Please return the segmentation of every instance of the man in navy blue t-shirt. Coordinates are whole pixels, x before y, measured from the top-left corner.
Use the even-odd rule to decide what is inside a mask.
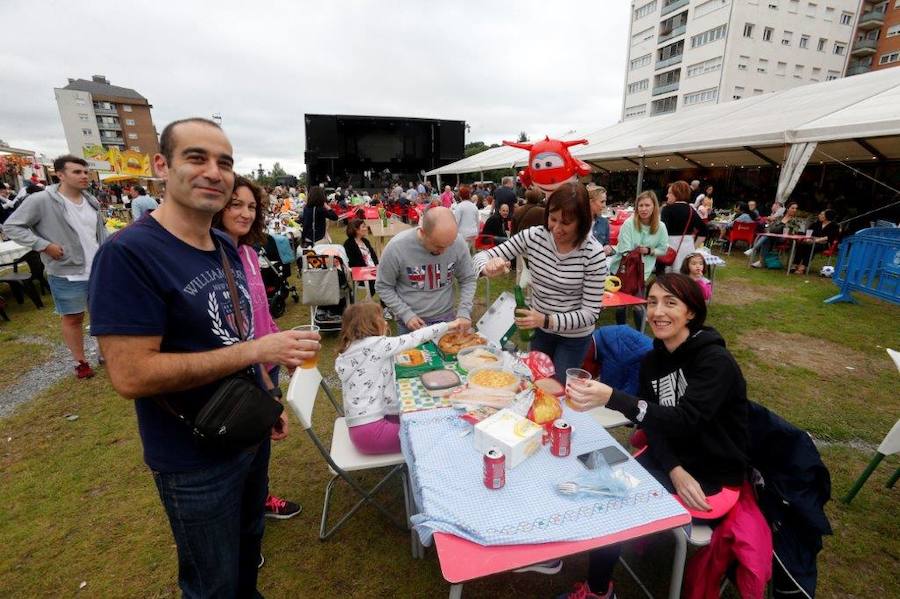
[[[101,247],[93,264],[89,293],[92,335],[98,337],[113,387],[124,397],[134,399],[146,463],[151,468],[177,544],[180,586],[185,597],[216,596],[244,597],[256,595],[256,575],[263,529],[270,441],[248,451],[228,451],[199,444],[172,411],[193,417],[205,403],[222,378],[260,363],[277,363],[292,368],[318,352],[318,335],[291,331],[272,334],[240,343],[234,310],[242,311],[244,323],[252,323],[250,297],[238,253],[226,236],[210,228],[212,217],[230,201],[234,182],[232,147],[219,125],[205,119],[188,119],[168,124],[160,138],[161,153],[153,158],[158,175],[166,180],[165,203],[148,217],[122,230]],[[218,247],[223,247],[235,276],[240,306],[232,305]],[[283,418],[273,430],[273,438],[284,438],[287,421]],[[158,397],[164,398],[171,410],[161,407]]]

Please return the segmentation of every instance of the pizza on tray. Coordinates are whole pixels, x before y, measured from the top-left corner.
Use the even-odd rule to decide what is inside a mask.
[[[442,336],[438,342],[438,346],[443,353],[450,355],[458,353],[460,349],[473,346],[486,344],[487,340],[483,337],[473,332],[451,332]]]

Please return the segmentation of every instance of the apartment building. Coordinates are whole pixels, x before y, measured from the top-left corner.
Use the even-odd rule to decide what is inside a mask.
[[[856,24],[856,33],[851,48],[846,75],[850,76],[864,73],[874,70],[900,65],[900,0],[863,0],[862,9]]]
[[[666,114],[706,104],[723,102],[843,76],[849,56],[860,0],[633,0],[621,120]]]
[[[61,120],[70,153],[81,157],[86,146],[100,145],[152,155],[159,151],[158,134],[152,119],[151,110],[152,106],[147,99],[133,89],[112,85],[104,75],[94,75],[90,80],[69,78],[66,87],[54,89]]]

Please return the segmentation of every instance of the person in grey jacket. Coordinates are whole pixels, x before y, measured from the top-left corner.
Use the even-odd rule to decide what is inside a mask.
[[[375,285],[377,293],[397,319],[399,333],[403,334],[440,322],[448,322],[458,318],[466,321],[461,328],[466,329],[471,325],[471,313],[477,278],[466,243],[458,234],[456,221],[451,210],[443,207],[433,207],[426,212],[419,228],[406,230],[391,239],[385,248],[379,263]],[[454,277],[460,286],[458,307],[454,312]]]
[[[85,191],[89,184],[88,164],[84,159],[65,154],[54,161],[54,168],[60,183],[28,197],[4,223],[3,230],[10,239],[41,253],[57,313],[61,315],[63,338],[76,363],[75,369],[78,379],[91,377],[94,373],[85,356],[83,337],[83,318],[86,307],[88,283],[92,262],[99,246],[108,236],[98,200]]]

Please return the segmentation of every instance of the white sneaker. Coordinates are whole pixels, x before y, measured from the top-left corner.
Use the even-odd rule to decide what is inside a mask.
[[[762,268],[762,265],[761,261],[757,261],[753,263],[752,262],[751,267],[756,268]]]
[[[534,572],[550,575],[557,574],[562,568],[563,564],[563,560],[557,560],[553,561],[540,563],[514,570],[515,573]]]
[[[745,251],[743,252],[745,256],[751,256],[753,253],[753,247],[749,248]]]

